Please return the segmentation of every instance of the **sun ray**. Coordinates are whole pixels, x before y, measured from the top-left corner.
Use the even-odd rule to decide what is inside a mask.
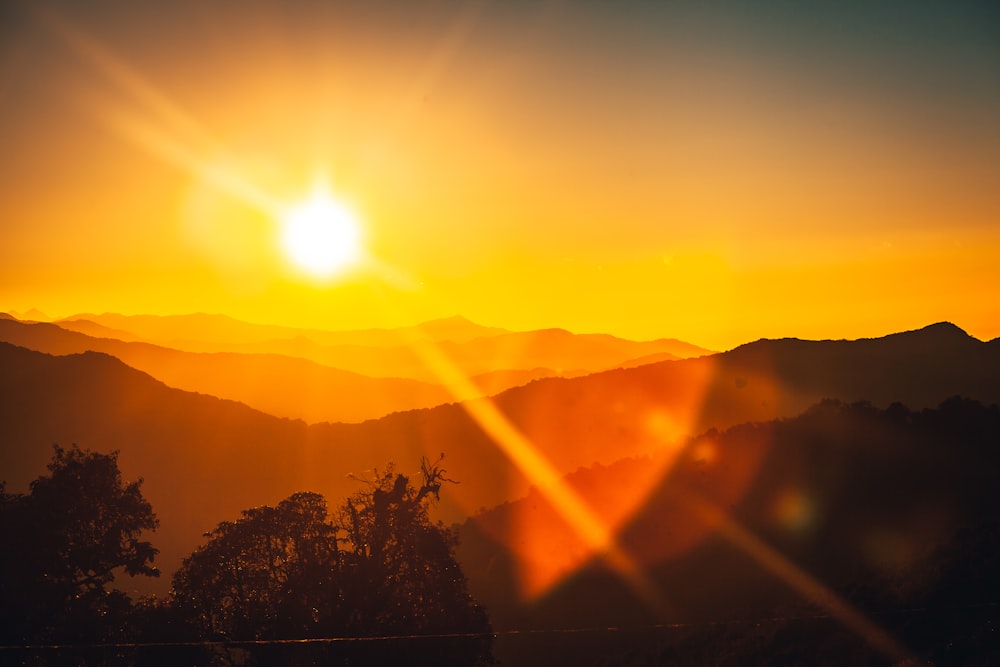
[[[317,237],[297,234],[302,229],[313,232],[319,207],[333,219],[341,219],[341,211],[317,196],[290,211],[273,197],[231,171],[210,165],[207,154],[225,152],[224,147],[187,113],[101,43],[52,12],[44,12],[43,23],[74,52],[146,112],[152,121],[113,107],[102,112],[103,119],[117,134],[163,161],[200,176],[217,189],[269,214],[286,216],[287,242],[303,267],[315,275],[327,277],[339,266],[330,264],[331,254],[314,254]],[[413,339],[410,344],[472,418],[545,497],[593,552],[601,556],[643,602],[656,611],[665,607],[661,595],[637,562],[619,545],[611,529],[564,480],[559,472],[529,439],[472,382],[432,341]],[[689,507],[704,521],[759,564],[797,590],[805,598],[826,609],[842,623],[892,660],[902,660],[909,655],[904,647],[825,586],[774,550],[710,503],[691,494],[684,494]],[[436,50],[430,55],[394,121],[397,131],[414,112],[418,92],[432,86],[465,40],[488,3],[480,1],[459,16]],[[393,267],[382,266],[378,274],[391,288],[414,287],[415,281]],[[342,225],[332,242],[336,249],[356,244],[356,228]],[[349,263],[354,257],[336,255],[335,264]]]
[[[118,56],[106,45],[74,25],[50,8],[37,8],[35,12],[41,23],[55,35],[79,58],[84,61],[121,91],[125,93],[176,133],[186,134],[191,143],[199,144],[203,152],[219,152],[223,147],[201,124],[166,95]]]
[[[843,625],[860,637],[895,664],[912,658],[909,651],[894,638],[817,579],[796,565],[732,518],[721,509],[692,491],[672,487],[675,495],[706,525],[711,527],[732,544],[765,569],[794,589],[805,599],[828,612]]]
[[[272,217],[279,215],[284,207],[278,199],[230,169],[223,168],[175,138],[138,117],[120,110],[108,108],[101,113],[99,118],[107,127],[121,138],[144,150],[149,154],[166,163],[197,177],[217,191],[232,197]]]
[[[480,390],[433,341],[413,337],[408,342],[425,364],[439,379],[466,412],[535,486],[582,539],[592,554],[601,557],[622,579],[639,599],[652,611],[661,613],[667,607],[656,587],[639,565],[618,543],[611,529],[566,482],[558,471],[537,448],[499,409],[491,398],[482,396]]]
[[[38,20],[82,61],[87,63],[139,107],[149,119],[109,104],[98,105],[98,119],[117,135],[165,162],[198,176],[213,187],[273,217],[281,210],[280,202],[261,188],[230,170],[222,168],[210,161],[209,156],[227,155],[230,151],[195,119],[146,78],[129,66],[106,45],[77,27],[51,9],[35,9]]]

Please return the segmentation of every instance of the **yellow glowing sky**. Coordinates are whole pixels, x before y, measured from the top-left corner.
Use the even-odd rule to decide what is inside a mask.
[[[392,326],[459,313],[487,325],[523,329],[555,326],[638,338],[676,337],[719,349],[764,336],[849,337],[879,335],[947,319],[986,340],[1000,335],[1000,56],[998,11],[987,3],[907,3],[890,10],[847,1],[803,10],[792,3],[613,3],[502,3],[441,1],[434,3],[189,2],[153,3],[8,2],[0,14],[0,310],[39,309],[54,317],[81,312],[169,313],[220,312],[252,321],[341,328]],[[275,211],[308,197],[318,177],[359,215],[373,265],[333,280],[303,279],[282,254]]]

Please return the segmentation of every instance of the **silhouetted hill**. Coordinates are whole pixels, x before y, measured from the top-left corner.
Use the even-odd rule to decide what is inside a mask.
[[[20,460],[19,474],[1,473],[11,483],[24,483],[40,473],[54,443],[79,445],[97,450],[122,449],[121,465],[134,476],[146,476],[150,499],[162,520],[161,539],[165,568],[189,550],[202,532],[249,505],[277,501],[299,490],[314,490],[339,499],[358,486],[343,476],[396,460],[404,472],[413,470],[421,454],[435,459],[443,450],[449,475],[463,483],[444,489],[437,516],[447,521],[460,520],[478,510],[526,494],[531,483],[462,408],[454,404],[394,414],[362,424],[320,424],[312,425],[273,418],[238,404],[172,389],[101,354],[58,358],[3,345],[0,429],[5,471]],[[545,378],[495,396],[494,404],[560,472],[598,463],[608,465],[624,457],[645,456],[694,433],[741,423],[793,416],[826,396],[850,402],[869,398],[883,407],[896,400],[917,409],[934,406],[951,395],[964,395],[986,402],[1000,402],[1000,348],[965,337],[948,336],[943,344],[937,328],[867,341],[760,341],[724,354],[611,371],[578,378]],[[922,353],[932,339],[934,354]]]
[[[513,332],[495,336],[478,338],[460,346],[445,342],[440,348],[468,373],[472,374],[490,371],[491,360],[510,360],[500,362],[499,368],[524,368],[536,365],[554,368],[560,371],[576,369],[601,370],[619,367],[628,360],[636,357],[655,354],[670,354],[674,358],[683,358],[708,353],[707,350],[673,339],[662,339],[651,341],[632,341],[605,334],[575,334],[562,329],[547,329],[527,332]]]
[[[638,342],[589,334],[573,334],[559,329],[528,332],[514,332],[459,342],[435,342],[436,349],[467,375],[473,376],[502,371],[519,371],[540,368],[551,368],[554,375],[573,375],[619,367],[626,360],[649,353],[659,353],[663,347],[675,348],[672,342]],[[305,358],[321,363],[375,377],[392,376],[413,378],[428,382],[439,381],[434,370],[428,367],[426,359],[412,342],[386,347],[375,347],[363,344],[321,345],[304,338],[291,340],[275,340],[267,343],[221,346],[214,346],[233,351],[260,353],[270,352]]]
[[[513,387],[524,385],[537,380],[552,377],[573,377],[585,375],[590,372],[582,370],[558,372],[550,368],[536,368],[523,370],[498,370],[474,375],[469,378],[472,383],[482,391],[484,395],[494,395]]]
[[[631,368],[666,361],[673,361],[682,358],[668,352],[656,353],[632,359],[625,360],[617,367],[622,368]],[[702,356],[700,355],[692,355],[695,356]]]
[[[48,321],[50,318],[44,313],[34,308],[28,310],[23,312],[13,311],[13,310],[5,314],[22,321]]]
[[[126,342],[105,338],[95,338],[46,323],[27,324],[11,320],[0,321],[0,340],[50,354],[70,354],[88,351],[100,351],[115,356],[134,368],[144,371],[174,387],[236,400],[279,417],[300,418],[309,422],[330,421],[362,421],[398,411],[437,405],[449,401],[450,395],[443,387],[404,378],[373,378],[317,364],[304,359],[275,355],[223,353],[190,353],[141,342]]]
[[[8,490],[24,490],[30,480],[42,473],[55,444],[75,444],[98,451],[120,450],[120,466],[128,478],[144,477],[143,491],[162,521],[153,541],[163,551],[156,563],[169,575],[198,542],[201,534],[247,507],[276,502],[299,490],[314,490],[335,500],[359,489],[359,483],[346,477],[349,472],[360,473],[395,459],[403,465],[416,466],[419,456],[388,441],[366,442],[364,435],[343,424],[314,429],[302,422],[276,418],[235,402],[172,388],[106,354],[91,352],[55,357],[0,342],[0,446],[0,480],[8,482]],[[163,592],[170,581],[168,577],[139,584]]]
[[[465,342],[486,336],[502,335],[509,332],[505,329],[496,327],[486,327],[473,322],[462,316],[453,316],[424,322],[413,328],[418,337],[436,341],[449,341],[458,343]]]
[[[274,354],[308,359],[320,364],[372,377],[402,377],[437,384],[441,381],[416,347],[432,341],[444,355],[467,375],[473,376],[504,371],[512,373],[541,368],[553,369],[552,375],[570,376],[618,367],[630,359],[655,354],[684,358],[709,353],[702,348],[674,339],[638,342],[601,334],[575,334],[557,329],[523,332],[513,332],[480,326],[461,318],[438,320],[411,327],[339,332],[309,330],[249,324],[221,316],[197,315],[163,317],[147,316],[123,316],[106,314],[81,316],[56,322],[61,326],[82,332],[125,340],[137,334],[144,340],[191,352],[232,352],[248,354]],[[114,335],[114,329],[132,332],[123,337]]]
[[[561,470],[570,470],[584,462],[609,463],[621,457],[647,453],[667,442],[712,428],[723,428],[740,423],[793,416],[826,397],[846,401],[869,400],[883,407],[897,401],[916,408],[932,407],[952,395],[964,395],[989,403],[1000,402],[1000,348],[966,336],[952,336],[942,343],[937,326],[924,330],[862,341],[758,341],[727,353],[604,372],[572,379],[548,378],[500,394],[495,401],[517,426],[532,439]],[[426,419],[421,413],[397,416],[388,422]],[[409,426],[398,427],[402,438]]]
[[[0,322],[0,340],[51,354],[72,354],[90,350],[108,353],[176,388],[237,400],[279,417],[300,418],[308,422],[333,421],[356,422],[377,418],[390,413],[434,406],[453,400],[451,393],[439,384],[394,377],[370,377],[312,362],[298,357],[263,353],[192,353],[143,342],[93,337],[63,328],[68,322],[28,324],[12,319]],[[639,344],[608,336],[574,335],[561,329],[476,339],[467,343],[436,343],[441,353],[477,372],[470,379],[486,396],[539,379],[554,376],[573,377],[587,374],[586,366],[559,371],[545,366],[522,370],[505,366],[543,358],[553,362],[592,364],[600,368],[626,353],[626,348]],[[385,372],[399,367],[420,368],[410,373],[436,378],[416,349],[411,347],[379,348],[364,346],[340,346],[334,355],[350,364],[378,366]],[[81,328],[113,334],[99,325],[89,323]],[[498,370],[480,371],[498,363]],[[451,321],[443,323],[444,329],[457,323]],[[678,341],[661,341],[673,346]]]
[[[990,565],[1000,554],[996,531],[974,539],[971,533],[1000,521],[1000,408],[953,397],[934,409],[912,411],[898,404],[881,411],[866,403],[823,402],[792,419],[739,426],[690,439],[680,448],[577,470],[566,481],[613,530],[618,542],[662,598],[662,608],[652,609],[627,589],[538,492],[479,514],[462,526],[459,555],[475,596],[489,607],[495,627],[596,627],[827,615],[832,612],[819,599],[831,590],[900,635],[917,655],[944,649],[959,636],[980,632],[967,620],[941,637],[941,624],[949,614],[972,613],[978,625],[991,617],[997,576]],[[652,664],[658,650],[667,654],[663,634],[644,647]],[[507,657],[520,664],[544,664],[536,644],[534,657]],[[593,654],[570,659],[575,664],[604,664]],[[545,587],[528,597],[534,578],[548,576]],[[820,585],[806,587],[797,572],[805,572]],[[965,541],[967,552],[949,546],[956,538]],[[889,613],[903,608],[911,615]]]
[[[144,491],[163,521],[155,540],[164,552],[158,564],[169,572],[178,565],[181,557],[197,540],[197,535],[211,527],[210,518],[236,514],[241,508],[279,499],[274,493],[277,488],[298,489],[309,486],[312,467],[303,466],[303,423],[277,419],[234,402],[172,389],[110,356],[93,352],[57,358],[0,342],[0,365],[5,369],[0,379],[0,477],[14,490],[23,490],[31,479],[42,473],[54,443],[68,446],[73,443],[99,451],[121,450],[122,469],[130,478],[145,477]]]
[[[43,472],[53,444],[73,444],[99,451],[121,450],[120,464],[127,477],[145,477],[144,492],[162,521],[154,541],[163,550],[157,564],[169,574],[178,566],[181,558],[192,550],[204,532],[247,507],[276,502],[299,490],[313,490],[333,499],[345,497],[362,486],[348,472],[362,477],[392,460],[411,475],[423,454],[433,459],[446,450],[448,472],[465,482],[444,493],[440,515],[452,521],[469,514],[472,508],[507,497],[510,465],[457,404],[390,416],[395,418],[358,424],[323,424],[308,426],[303,422],[276,418],[236,402],[174,389],[102,352],[54,356],[0,342],[0,457],[0,476],[14,492],[25,488],[29,481]],[[164,592],[169,578],[140,584]]]
[[[1000,347],[974,339],[956,325],[947,322],[934,324],[918,330],[893,334],[880,338],[843,341],[764,340],[741,346],[723,355],[723,367],[732,371],[758,372],[763,370],[779,378],[786,390],[811,397],[805,405],[825,397],[835,397],[847,400],[868,400],[883,405],[898,401],[914,407],[931,407],[951,395],[973,396],[987,402],[1000,402],[1000,384],[994,375],[1000,361]]]
[[[407,340],[446,340],[462,342],[479,337],[505,333],[504,329],[481,326],[461,317],[443,318],[408,327],[389,329],[376,328],[360,330],[335,331],[250,323],[222,315],[201,313],[164,316],[105,314],[79,314],[60,320],[55,323],[87,333],[86,329],[96,326],[128,332],[142,339],[189,351],[220,351],[217,345],[261,344],[279,340],[306,339],[318,345],[359,345],[379,347],[398,345]]]
[[[60,320],[54,323],[64,330],[80,333],[95,338],[104,338],[127,342],[150,342],[131,332],[120,329],[114,329],[86,319]]]

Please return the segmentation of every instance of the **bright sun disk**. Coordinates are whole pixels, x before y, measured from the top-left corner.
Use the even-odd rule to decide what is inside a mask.
[[[322,188],[317,188],[307,200],[286,210],[281,217],[281,245],[289,260],[299,269],[316,278],[330,278],[349,269],[361,260],[362,253],[360,224],[354,212]]]

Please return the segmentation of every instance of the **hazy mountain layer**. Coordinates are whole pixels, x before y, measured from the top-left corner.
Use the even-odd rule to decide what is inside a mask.
[[[126,331],[144,340],[182,349],[197,348],[190,351],[220,351],[212,348],[213,344],[229,345],[233,344],[266,343],[274,340],[307,339],[320,345],[360,345],[381,347],[398,345],[408,340],[466,341],[481,337],[506,333],[504,329],[481,326],[461,317],[439,319],[413,326],[390,329],[373,329],[337,331],[249,323],[222,315],[200,313],[196,314],[159,316],[151,315],[125,315],[106,313],[102,314],[79,314],[60,320],[56,323],[86,333],[111,330]]]
[[[45,323],[28,324],[3,319],[0,323],[0,340],[51,354],[67,354],[96,351],[113,355],[132,367],[145,372],[173,387],[239,401],[275,416],[302,419],[308,422],[333,421],[356,422],[377,418],[392,412],[439,405],[452,399],[450,393],[442,386],[404,378],[374,378],[322,365],[300,358],[269,354],[191,353],[142,342],[127,342],[106,338],[95,338]]]
[[[1,476],[16,489],[42,472],[53,443],[78,445],[101,451],[121,449],[121,465],[128,475],[145,477],[147,494],[162,520],[156,542],[164,550],[160,564],[169,572],[207,529],[251,505],[276,502],[296,491],[311,490],[339,499],[359,486],[347,477],[395,460],[403,472],[415,470],[421,454],[435,458],[444,451],[449,475],[462,483],[445,487],[437,514],[446,521],[461,520],[481,508],[525,495],[533,482],[458,404],[400,413],[362,424],[306,424],[271,417],[236,403],[176,390],[105,355],[94,353],[57,357],[0,344],[0,397]],[[864,341],[761,341],[712,357],[668,362],[570,379],[544,379],[500,394],[491,402],[559,472],[567,472],[596,463],[608,465],[624,457],[649,455],[688,435],[739,423],[793,416],[825,396],[850,401],[869,399],[884,406],[896,400],[919,410],[957,394],[989,402],[1000,402],[1000,346],[972,339],[952,325],[937,325],[913,332]]]
[[[440,384],[439,374],[428,365],[423,347],[432,343],[437,351],[468,376],[479,376],[500,371],[550,369],[549,375],[571,376],[619,367],[636,358],[656,355],[658,360],[700,356],[711,351],[678,340],[632,341],[601,334],[576,334],[557,329],[522,332],[511,332],[477,325],[461,318],[433,321],[413,327],[341,332],[302,330],[250,324],[220,316],[196,315],[163,317],[145,316],[80,316],[57,322],[61,326],[87,334],[124,340],[136,338],[191,352],[228,352],[283,355],[308,359],[317,363],[373,377],[402,377]],[[500,386],[494,382],[482,388],[488,392],[501,390],[513,385]],[[114,331],[126,331],[124,338]]]
[[[82,320],[56,324],[19,322],[13,319],[0,320],[0,340],[51,354],[66,354],[93,351],[106,352],[176,388],[237,400],[275,416],[302,419],[311,423],[326,421],[358,422],[401,411],[434,406],[454,400],[454,395],[427,365],[422,346],[433,344],[427,341],[404,347],[341,346],[328,356],[351,366],[368,366],[386,373],[397,367],[409,368],[409,375],[430,376],[434,382],[422,382],[408,377],[368,376],[317,363],[295,356],[266,353],[193,353],[135,340],[133,335]],[[438,352],[454,363],[477,369],[491,369],[471,374],[470,379],[480,395],[490,395],[543,377],[580,375],[602,369],[640,344],[609,337],[582,337],[559,331],[506,335],[463,343],[434,343]],[[569,360],[583,364],[583,370],[556,370],[551,367],[508,367],[503,365],[546,359],[556,364]],[[112,337],[95,337],[62,328],[70,324]],[[558,345],[542,342],[548,337],[563,339]]]

